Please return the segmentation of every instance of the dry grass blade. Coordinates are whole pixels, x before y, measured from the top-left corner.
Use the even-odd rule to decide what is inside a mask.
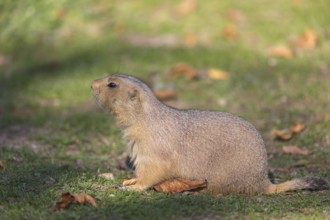
[[[169,193],[175,193],[192,190],[197,189],[199,189],[207,187],[207,181],[205,180],[194,180],[179,178],[175,178],[177,179],[168,180],[158,184],[154,186],[154,188],[156,191]]]

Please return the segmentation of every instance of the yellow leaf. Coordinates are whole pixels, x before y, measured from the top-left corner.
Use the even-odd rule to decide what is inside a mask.
[[[306,29],[303,34],[294,39],[293,40],[292,42],[294,47],[298,48],[307,49],[313,49],[316,47],[318,39],[317,33],[313,30],[309,29]]]
[[[210,79],[217,80],[223,80],[228,78],[229,77],[229,73],[225,71],[219,69],[211,68],[209,70],[208,68],[207,74]]]
[[[279,57],[283,58],[290,59],[293,57],[293,53],[292,49],[287,46],[283,45],[278,45],[274,46],[268,49],[268,51],[269,55],[275,57]]]

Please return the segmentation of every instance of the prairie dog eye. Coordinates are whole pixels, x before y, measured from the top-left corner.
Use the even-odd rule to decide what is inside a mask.
[[[116,83],[112,82],[110,82],[107,86],[110,88],[116,88],[118,85]]]

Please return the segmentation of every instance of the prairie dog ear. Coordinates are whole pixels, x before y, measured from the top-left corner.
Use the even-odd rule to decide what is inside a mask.
[[[130,100],[134,101],[135,100],[139,97],[139,92],[137,88],[135,88],[131,89],[128,93],[129,93],[129,96]]]

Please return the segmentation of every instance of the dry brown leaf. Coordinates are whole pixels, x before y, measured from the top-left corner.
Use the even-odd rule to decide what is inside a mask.
[[[176,98],[176,91],[174,89],[170,88],[166,89],[163,89],[154,91],[155,94],[157,98],[163,101],[168,100],[170,100]]]
[[[53,208],[53,211],[59,211],[65,208],[66,208],[73,203],[77,203],[85,205],[89,204],[95,207],[97,206],[96,203],[95,199],[91,196],[86,194],[75,194],[73,195],[69,192],[67,192],[62,194],[61,199],[59,202],[57,202]]]
[[[54,10],[53,13],[56,19],[61,21],[62,20],[64,19],[67,13],[65,9],[61,8],[58,8]]]
[[[184,16],[192,12],[196,9],[196,0],[182,0],[180,4],[178,5],[177,6],[175,10],[176,14],[180,16]]]
[[[192,190],[197,189],[199,189],[207,187],[207,181],[205,180],[194,180],[179,178],[175,178],[177,179],[168,180],[158,184],[154,186],[154,188],[156,191],[169,193],[175,193]]]
[[[97,177],[103,178],[109,180],[114,180],[114,176],[113,173],[101,173],[97,174]]]
[[[187,79],[191,80],[193,79],[197,79],[199,77],[198,72],[198,71],[189,65],[185,63],[180,63],[176,64],[172,67],[171,67],[169,71],[169,75],[173,77],[182,76],[183,76]]]
[[[0,169],[4,169],[4,167],[5,167],[3,162],[1,160],[0,163]]]
[[[289,140],[293,137],[293,133],[288,131],[287,129],[280,130],[276,129],[274,129],[271,131],[271,135],[276,138],[284,141],[288,141]]]
[[[74,197],[75,198],[74,202],[85,205],[91,205],[95,207],[97,207],[97,205],[95,199],[91,196],[87,194],[75,194]]]
[[[239,23],[244,21],[245,19],[243,14],[240,10],[236,9],[230,9],[226,11],[226,18],[229,20],[233,22]]]
[[[9,63],[10,60],[7,56],[0,54],[0,65],[3,65]]]
[[[283,152],[285,153],[297,155],[306,155],[310,154],[310,151],[307,149],[302,149],[296,146],[283,146],[282,149]]]
[[[53,208],[54,211],[58,211],[68,207],[69,205],[73,203],[74,199],[74,197],[71,193],[67,192],[62,194],[61,199],[59,202],[57,202]]]
[[[295,123],[287,129],[277,130],[279,129],[274,129],[271,131],[271,135],[278,139],[285,141],[287,141],[291,139],[294,135],[299,133],[303,131],[305,127],[303,124],[299,123]]]
[[[293,46],[297,48],[308,49],[313,49],[316,47],[318,39],[318,35],[317,34],[314,30],[310,29],[306,29],[303,34],[292,40],[292,42]]]
[[[300,123],[294,123],[289,129],[289,131],[295,134],[302,132],[305,128],[305,125],[304,125]]]
[[[192,33],[187,33],[189,34],[186,34],[184,38],[184,42],[187,47],[191,48],[195,46],[196,46],[197,42],[197,38],[196,34]]]
[[[291,48],[285,45],[277,45],[275,46],[274,46],[268,49],[268,52],[270,56],[275,57],[279,57],[283,58],[290,59],[293,57],[293,52]]]
[[[229,77],[229,73],[225,71],[218,69],[213,68],[209,68],[207,71],[207,74],[210,79],[217,80],[224,80],[228,78]]]
[[[301,0],[291,0],[292,5],[296,7],[300,7],[302,4]]]
[[[223,30],[222,33],[224,37],[230,40],[236,40],[238,36],[238,32],[236,26],[234,25],[230,25],[226,26]]]

